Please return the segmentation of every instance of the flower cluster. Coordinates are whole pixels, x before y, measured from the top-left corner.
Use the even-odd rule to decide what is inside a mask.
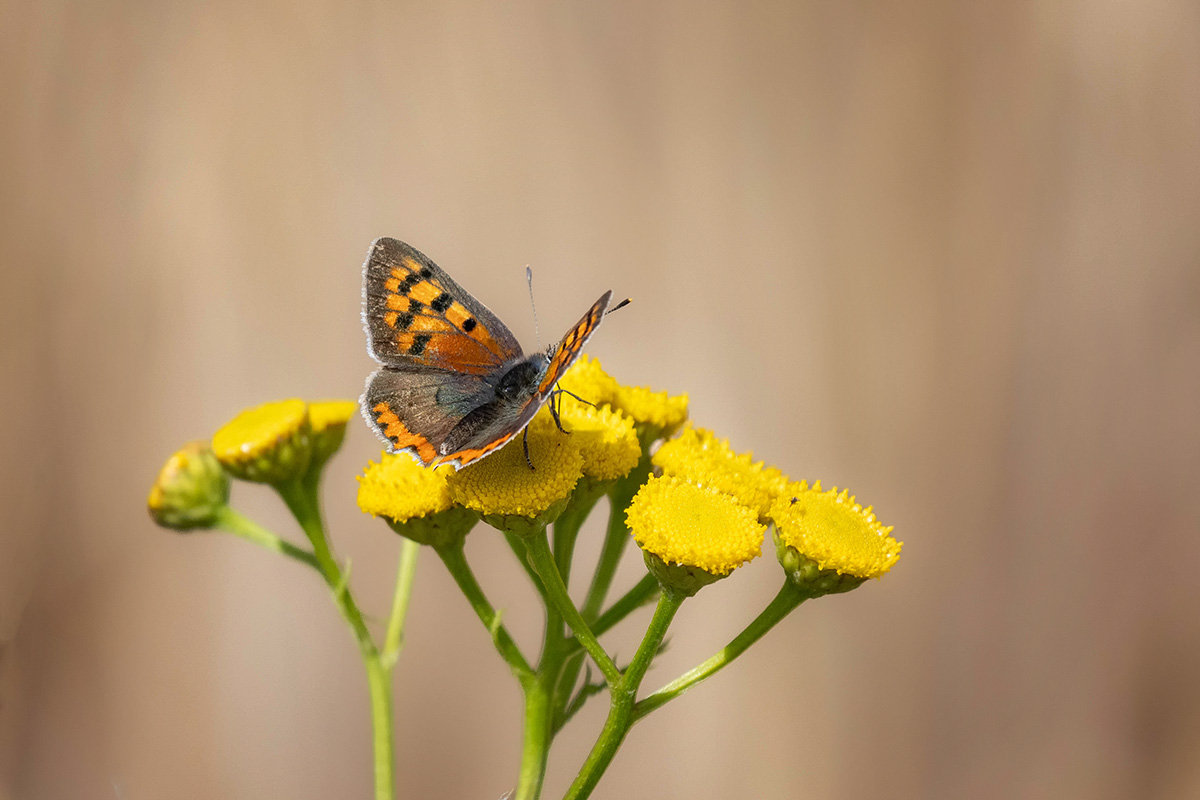
[[[341,445],[358,403],[346,400],[310,402],[292,398],[247,409],[216,431],[210,441],[189,443],[166,461],[146,501],[154,522],[174,530],[223,529],[312,566],[322,575],[358,642],[370,674],[381,676],[369,683],[376,720],[376,772],[390,782],[390,671],[399,648],[416,555],[422,545],[432,546],[490,633],[496,648],[526,690],[550,693],[528,707],[544,709],[528,721],[524,780],[538,782],[552,736],[584,702],[606,684],[612,699],[609,721],[568,796],[585,798],[633,722],[722,668],[804,600],[850,590],[891,570],[903,546],[873,514],[846,491],[795,480],[688,420],[688,396],[623,385],[585,355],[563,375],[554,394],[524,430],[487,457],[459,469],[448,465],[427,467],[405,454],[384,453],[358,476],[357,504],[363,512],[382,519],[403,538],[393,611],[382,644],[375,639],[325,535],[318,492],[323,469]],[[660,647],[673,615],[685,599],[759,557],[769,528],[784,576],[779,596],[715,657],[640,701],[637,687]],[[465,538],[480,520],[505,533],[546,604],[546,637],[540,663],[526,658],[489,603],[466,561]],[[311,550],[283,540],[229,508],[231,479],[267,484],[278,492],[308,538]],[[611,518],[586,601],[577,608],[568,590],[575,540],[589,511],[607,496]],[[658,602],[640,647],[622,668],[598,641],[603,632],[657,595]],[[606,596],[627,541],[638,544],[649,575],[605,609]],[[605,679],[599,686],[580,675],[584,650]],[[536,798],[539,786],[527,782],[517,796]]]
[[[504,531],[521,534],[542,529],[560,515],[577,492],[603,490],[628,477],[646,457],[650,468],[637,475],[638,488],[622,513],[651,570],[662,584],[689,594],[759,557],[767,526],[773,526],[776,553],[789,579],[814,595],[845,590],[887,572],[899,557],[901,546],[873,514],[845,491],[822,491],[819,483],[793,482],[779,470],[736,450],[709,430],[688,425],[688,397],[621,385],[594,359],[583,356],[562,378],[556,398],[557,423],[545,407],[524,432],[491,456],[458,471],[450,467],[426,468],[406,456],[385,454],[359,477],[358,505],[364,512],[384,518],[397,532],[424,544],[444,545],[461,539],[479,518]],[[213,526],[228,498],[229,477],[275,485],[316,475],[340,446],[357,405],[351,401],[306,402],[294,398],[246,409],[217,431],[210,442],[189,444],[169,459],[152,489],[147,505],[157,523],[182,530]]]
[[[529,533],[553,521],[585,484],[608,486],[629,476],[641,458],[648,456],[652,472],[644,476],[623,515],[634,538],[642,549],[650,571],[666,586],[690,594],[760,556],[767,525],[774,527],[778,556],[790,579],[810,592],[840,591],[886,572],[898,559],[900,546],[868,509],[864,509],[844,492],[821,492],[819,483],[792,482],[779,470],[738,452],[708,429],[687,426],[688,397],[621,385],[596,360],[584,356],[562,377],[557,408],[565,435],[544,408],[522,436],[516,437],[495,454],[460,470],[424,468],[408,457],[385,454],[360,476],[359,505],[364,512],[384,517],[398,532],[427,543],[438,542],[412,521],[447,513],[451,509],[473,512],[493,526],[511,533]]]

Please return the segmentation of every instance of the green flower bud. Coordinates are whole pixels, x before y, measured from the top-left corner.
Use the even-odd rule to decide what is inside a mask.
[[[227,505],[231,480],[205,442],[193,442],[184,446],[166,461],[149,493],[147,504],[151,516],[158,525],[181,531],[210,528],[215,525],[221,512]]]

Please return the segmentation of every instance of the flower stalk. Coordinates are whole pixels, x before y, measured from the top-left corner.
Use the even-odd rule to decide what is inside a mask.
[[[733,661],[808,598],[788,580],[783,586],[774,598],[762,612],[719,652],[704,662],[637,703],[632,711],[635,722],[718,672]]]
[[[665,588],[660,594],[656,609],[640,645],[629,666],[611,689],[610,709],[604,727],[578,775],[564,796],[564,800],[582,800],[591,794],[636,720],[634,714],[637,691],[653,658],[657,654],[667,630],[686,596]]]
[[[569,596],[563,579],[560,574],[544,530],[539,534],[531,536],[526,539],[530,563],[542,581],[551,606],[562,618],[571,629],[575,638],[590,656],[611,686],[615,685],[620,678],[620,673],[615,664],[600,644]]]
[[[294,545],[231,508],[226,506],[218,512],[214,527],[242,538],[267,549],[284,555],[319,571],[320,567],[315,555],[309,551]]]

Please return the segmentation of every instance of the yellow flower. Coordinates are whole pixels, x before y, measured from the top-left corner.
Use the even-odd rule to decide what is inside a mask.
[[[597,407],[578,402],[568,397],[562,402],[561,417],[564,426],[579,447],[583,460],[582,471],[585,476],[597,481],[610,481],[626,476],[638,462],[641,456],[641,448],[633,421],[624,415],[607,407]]]
[[[671,396],[665,391],[656,393],[645,387],[630,387],[621,385],[604,370],[599,361],[584,355],[567,371],[557,384],[558,388],[565,390],[586,402],[620,411],[634,422],[643,440],[648,443],[672,434],[686,421],[688,412],[688,395]]]
[[[561,513],[582,473],[583,460],[575,437],[559,432],[547,410],[543,409],[528,426],[529,461],[534,465],[531,470],[526,458],[522,440],[524,434],[519,434],[499,450],[485,458],[467,466],[447,478],[452,500],[481,514],[488,523],[506,532],[525,534],[540,530]]]
[[[762,462],[752,462],[752,454],[736,454],[725,439],[718,439],[711,431],[689,427],[677,437],[664,443],[652,458],[652,463],[661,469],[664,475],[679,477],[697,485],[709,487],[730,495],[754,510],[760,519],[766,518],[773,502],[785,488],[788,479],[774,467],[765,467]]]
[[[309,404],[308,411],[312,431],[313,449],[310,469],[318,469],[339,450],[344,440],[348,421],[355,415],[358,409],[358,402],[349,400],[316,401]]]
[[[212,528],[217,522],[221,511],[226,507],[229,498],[230,480],[206,442],[193,442],[186,445],[170,457],[163,466],[149,494],[147,505],[153,520],[161,526],[181,531],[199,528]]]
[[[383,452],[379,463],[370,462],[359,479],[357,504],[364,513],[385,518],[395,531],[413,540],[438,547],[450,544],[465,536],[477,517],[473,512],[453,505],[446,477],[454,472],[454,467],[426,468],[407,455]]]
[[[648,555],[647,564],[662,583],[689,594],[694,593],[703,584],[724,576],[760,554],[765,526],[759,523],[754,512],[727,495],[713,489],[703,488],[672,477],[651,477],[635,495],[626,513],[627,522],[637,542]]]
[[[364,513],[399,521],[447,510],[452,504],[446,476],[454,471],[453,467],[425,468],[407,455],[383,452],[379,463],[370,462],[359,477],[357,504]]]
[[[212,440],[212,448],[218,460],[235,477],[249,481],[276,484],[289,480],[303,474],[309,463],[312,452],[311,427],[306,404],[297,398],[265,404],[245,410],[215,433]]]
[[[883,526],[876,518],[870,507],[864,508],[845,490],[822,491],[819,480],[811,489],[803,480],[789,485],[772,507],[770,514],[775,524],[778,554],[792,582],[822,594],[831,591],[846,591],[867,579],[881,577],[898,560],[902,544],[889,535],[893,528]]]
[[[610,405],[622,411],[633,419],[642,433],[645,441],[650,442],[670,436],[684,424],[688,417],[688,394],[672,396],[665,391],[655,392],[646,387],[636,387],[618,386],[616,394]]]

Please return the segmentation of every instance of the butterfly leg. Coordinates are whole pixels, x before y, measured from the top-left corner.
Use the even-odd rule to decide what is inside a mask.
[[[554,401],[553,397],[551,401],[548,405],[552,416],[560,432],[569,433],[562,425],[560,417],[560,411],[559,409]],[[561,390],[557,390],[556,395],[561,396]]]
[[[531,471],[536,470],[532,462],[530,455],[528,443],[528,437],[529,429],[527,425],[524,431],[523,436],[523,449],[525,458]]]
[[[587,400],[567,390],[556,388],[555,391],[558,395],[566,394],[583,403],[598,408],[597,404]]]

